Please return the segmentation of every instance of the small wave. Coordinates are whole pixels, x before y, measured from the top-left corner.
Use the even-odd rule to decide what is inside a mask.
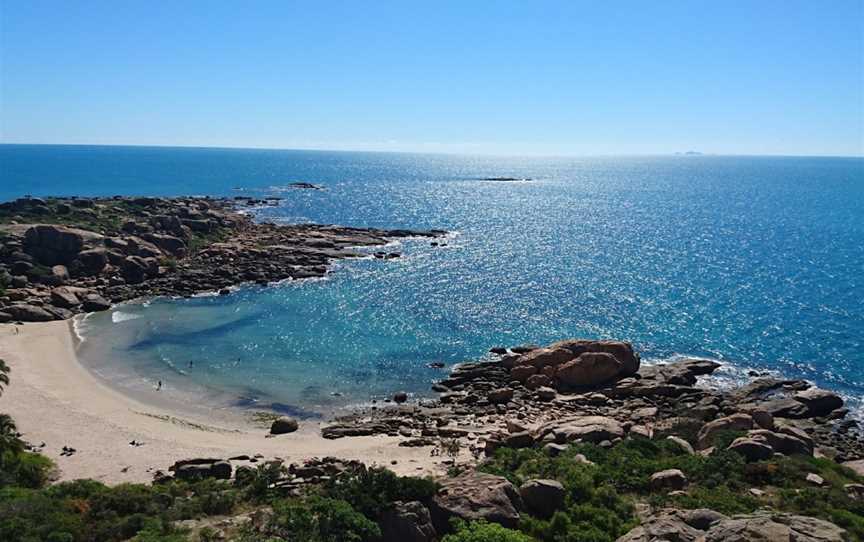
[[[143,316],[139,314],[129,313],[118,311],[114,311],[111,316],[112,320],[112,323],[119,323],[140,318]]]
[[[84,329],[85,324],[91,313],[84,313],[86,314],[77,315],[72,318],[72,329],[75,336],[79,344],[83,344],[86,340]]]

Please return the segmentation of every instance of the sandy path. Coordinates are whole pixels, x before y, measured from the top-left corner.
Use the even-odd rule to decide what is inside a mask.
[[[11,368],[11,384],[0,398],[0,412],[11,413],[26,441],[37,445],[44,441],[43,453],[55,461],[60,471],[60,479],[93,478],[110,484],[128,481],[147,482],[157,468],[164,470],[177,459],[197,457],[226,457],[243,454],[263,454],[266,458],[277,457],[293,462],[313,457],[334,456],[387,466],[401,474],[438,473],[444,471],[439,458],[430,457],[430,448],[398,447],[399,438],[382,436],[326,440],[321,437],[318,423],[302,423],[299,432],[266,439],[266,430],[249,426],[238,429],[218,427],[216,422],[184,416],[134,401],[105,386],[78,363],[75,352],[75,340],[68,321],[17,325],[0,324],[0,356]],[[63,445],[75,448],[78,452],[69,457],[60,456]],[[146,443],[138,448],[128,445],[131,440]]]

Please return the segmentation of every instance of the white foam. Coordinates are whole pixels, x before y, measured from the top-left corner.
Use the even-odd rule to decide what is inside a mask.
[[[129,313],[115,310],[111,315],[112,321],[115,324],[131,320],[137,319],[143,316],[139,314]]]
[[[84,325],[86,320],[93,313],[86,313],[77,315],[72,318],[72,329],[79,343],[84,343],[86,339],[83,330],[82,326]]]

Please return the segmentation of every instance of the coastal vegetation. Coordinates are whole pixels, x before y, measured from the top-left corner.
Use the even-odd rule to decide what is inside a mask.
[[[722,517],[765,509],[827,520],[844,529],[853,540],[864,540],[864,501],[858,493],[864,478],[829,459],[780,454],[755,462],[727,448],[742,432],[728,431],[716,434],[712,452],[696,455],[672,440],[626,439],[611,445],[576,443],[563,450],[501,447],[476,467],[467,466],[450,472],[457,485],[470,484],[471,476],[493,476],[480,481],[521,488],[524,509],[517,525],[505,525],[479,518],[434,517],[447,507],[435,500],[448,481],[398,476],[385,468],[357,466],[314,484],[290,488],[280,484],[288,470],[278,460],[238,470],[233,479],[160,477],[152,484],[121,484],[111,487],[91,479],[49,484],[54,464],[40,454],[28,451],[9,416],[1,415],[0,432],[0,539],[12,542],[107,542],[129,540],[143,542],[205,541],[227,539],[243,541],[364,542],[391,540],[407,516],[421,534],[435,522],[443,542],[522,542],[532,540],[563,542],[612,542],[638,526],[637,507],[702,511]],[[687,491],[670,491],[656,484],[657,472],[679,472],[688,482]],[[433,517],[395,515],[407,503],[418,503],[418,509],[433,511]],[[539,481],[553,490],[538,501],[525,488]],[[10,382],[9,367],[0,360],[0,393]],[[419,536],[409,540],[433,540]]]
[[[165,483],[106,485],[89,479],[46,485],[51,462],[37,454],[24,451],[20,441],[12,447],[4,440],[0,505],[0,539],[11,541],[148,541],[215,540],[215,525],[232,539],[244,541],[374,541],[382,539],[382,522],[396,502],[431,502],[439,485],[424,478],[400,477],[383,468],[362,469],[289,496],[275,486],[283,467],[269,462],[230,481],[207,479],[193,481],[171,480]],[[557,456],[535,449],[501,449],[478,470],[503,476],[517,486],[537,478],[559,481],[566,492],[562,506],[551,514],[525,513],[517,529],[483,521],[452,520],[443,542],[544,541],[614,541],[638,524],[634,508],[639,503],[657,510],[671,506],[681,509],[710,509],[723,514],[750,513],[762,508],[825,519],[847,530],[854,540],[864,539],[864,502],[849,497],[843,485],[863,481],[851,471],[827,459],[780,457],[748,464],[735,452],[719,451],[706,456],[688,454],[671,443],[629,439],[609,448],[588,444],[574,446]],[[651,474],[670,468],[681,469],[691,483],[685,495],[673,495],[651,488]],[[824,487],[814,487],[805,480],[813,472],[825,479]],[[759,497],[752,496],[755,488],[765,493]]]

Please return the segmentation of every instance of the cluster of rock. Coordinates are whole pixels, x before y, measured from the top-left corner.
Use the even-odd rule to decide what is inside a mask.
[[[310,459],[302,463],[294,463],[284,466],[282,458],[264,459],[263,455],[258,454],[253,456],[241,455],[225,459],[213,458],[196,458],[177,461],[168,468],[168,474],[158,470],[154,476],[154,483],[164,483],[173,479],[190,481],[211,478],[225,480],[236,479],[240,480],[254,475],[257,466],[262,465],[272,468],[277,475],[269,481],[269,488],[277,490],[286,495],[299,495],[301,490],[305,486],[318,484],[329,481],[346,473],[352,473],[365,468],[362,463],[350,460],[342,460],[332,457]]]
[[[113,303],[146,296],[187,296],[202,292],[221,291],[244,282],[264,283],[324,276],[331,260],[364,255],[351,247],[384,245],[392,238],[415,236],[434,237],[444,232],[347,228],[324,225],[301,225],[285,226],[255,222],[251,216],[236,212],[237,201],[249,204],[257,200],[198,198],[26,198],[0,204],[0,284],[6,291],[0,298],[0,321],[46,321],[70,318],[75,313],[105,310]],[[385,252],[386,259],[397,255]]]
[[[500,447],[543,447],[556,454],[574,442],[590,442],[609,447],[624,438],[668,438],[692,453],[710,453],[718,436],[729,430],[742,433],[729,447],[751,461],[780,454],[826,455],[840,462],[864,458],[864,443],[856,420],[848,419],[842,398],[829,391],[815,388],[805,381],[759,378],[738,389],[722,390],[699,385],[698,379],[715,371],[721,364],[705,359],[682,359],[673,363],[642,366],[631,345],[616,341],[567,340],[545,347],[533,346],[493,349],[493,359],[456,366],[448,377],[432,386],[439,394],[436,400],[369,408],[337,419],[321,431],[326,438],[380,434],[403,437],[404,446],[437,446],[442,439],[455,439],[477,455],[490,454]]]
[[[616,542],[649,542],[663,540],[673,540],[677,542],[778,541],[798,541],[843,542],[849,540],[847,532],[830,522],[815,518],[781,513],[763,512],[729,517],[712,510],[698,509],[685,511],[677,510],[665,510],[651,517],[622,537]]]
[[[518,381],[530,389],[545,387],[564,390],[594,387],[617,378],[626,377],[636,374],[640,366],[640,358],[633,350],[630,344],[618,341],[598,341],[573,339],[554,343],[544,348],[520,349],[504,355],[501,360],[504,367],[509,369],[512,380]]]

